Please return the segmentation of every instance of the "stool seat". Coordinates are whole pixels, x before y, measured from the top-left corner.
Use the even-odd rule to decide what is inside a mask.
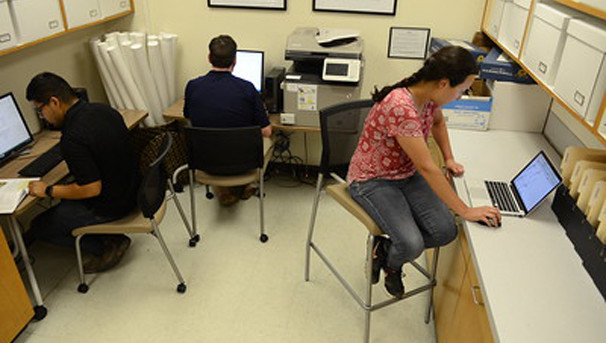
[[[347,184],[334,184],[326,187],[326,192],[348,211],[364,224],[369,231],[371,235],[376,236],[382,235],[384,234],[374,221],[360,205],[349,195]]]

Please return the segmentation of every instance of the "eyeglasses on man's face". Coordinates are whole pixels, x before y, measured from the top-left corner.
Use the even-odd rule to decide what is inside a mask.
[[[45,101],[38,106],[35,106],[34,109],[35,112],[38,117],[43,117],[42,113],[42,109],[47,105],[49,104],[50,99],[49,99]]]

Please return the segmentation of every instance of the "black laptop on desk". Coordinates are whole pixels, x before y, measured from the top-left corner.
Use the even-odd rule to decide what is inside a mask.
[[[10,159],[15,156],[28,145],[33,142],[33,137],[18,106],[12,93],[8,93],[0,97],[0,165],[6,162]]]

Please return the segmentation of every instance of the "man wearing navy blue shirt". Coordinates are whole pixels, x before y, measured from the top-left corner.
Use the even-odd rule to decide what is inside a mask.
[[[208,58],[213,68],[206,75],[190,80],[186,87],[183,113],[185,117],[190,119],[193,126],[200,127],[223,128],[253,126],[257,125],[261,127],[262,136],[269,137],[271,133],[271,128],[265,108],[259,95],[252,83],[232,75],[233,68],[237,62],[236,58],[237,44],[229,35],[221,35],[212,39],[209,45],[209,53]],[[236,202],[240,197],[245,198],[249,197],[254,190],[249,187],[243,190],[235,190],[219,189],[218,194],[219,201],[225,205],[230,205]]]

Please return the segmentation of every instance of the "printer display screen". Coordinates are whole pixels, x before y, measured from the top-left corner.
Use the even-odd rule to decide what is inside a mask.
[[[326,66],[326,70],[325,74],[328,75],[348,76],[348,70],[349,66],[347,64],[343,64],[327,63]]]

